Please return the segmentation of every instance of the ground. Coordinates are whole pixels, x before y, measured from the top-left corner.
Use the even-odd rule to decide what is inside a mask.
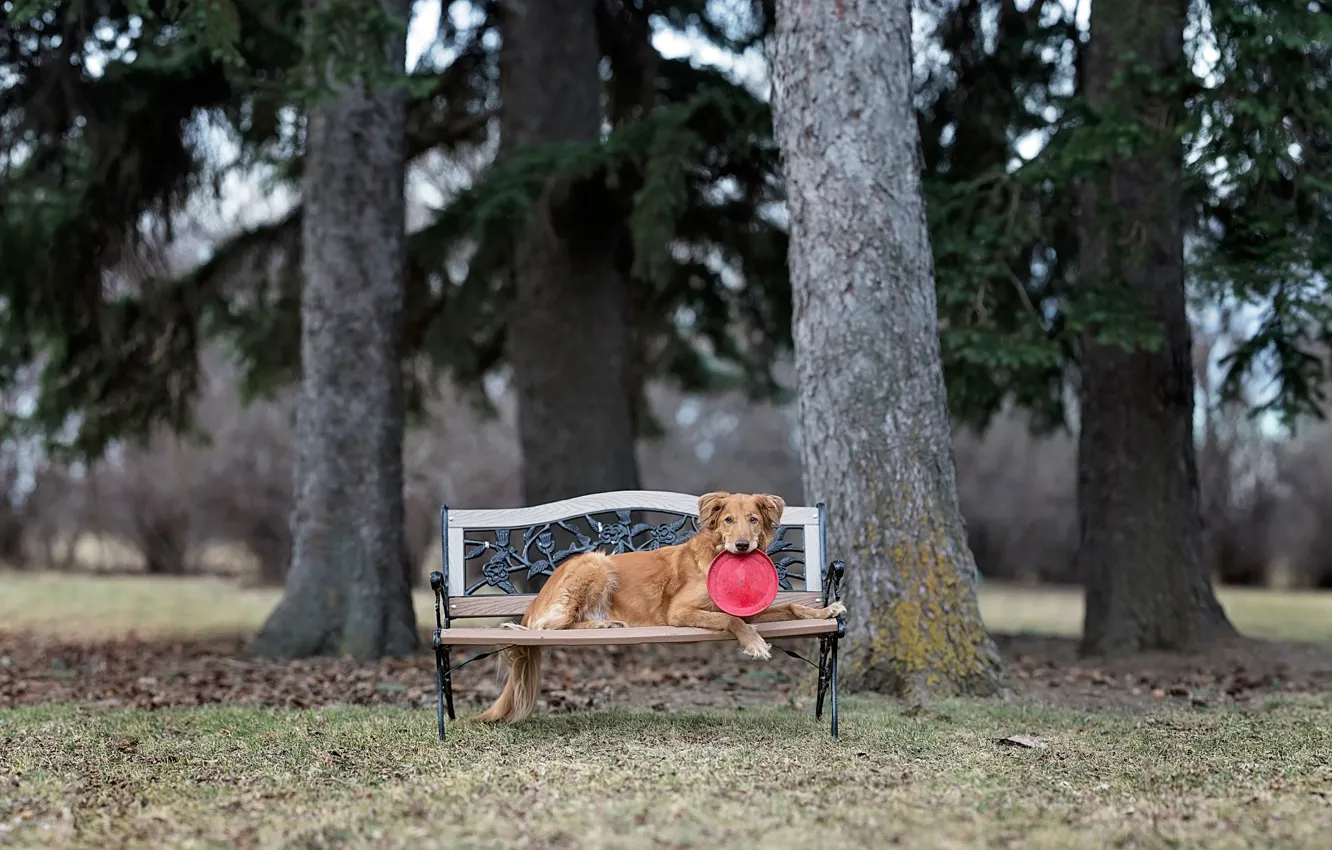
[[[73,578],[0,574],[0,846],[279,846],[780,847],[833,842],[921,847],[1323,846],[1332,817],[1332,595],[1223,591],[1222,603],[1248,638],[1193,658],[1152,657],[1099,665],[1076,659],[1077,596],[1069,591],[985,586],[981,606],[1009,664],[1012,694],[992,701],[952,701],[919,710],[868,697],[844,701],[841,742],[831,742],[807,705],[808,667],[784,656],[758,664],[721,645],[551,652],[543,713],[518,729],[456,724],[444,745],[435,740],[429,657],[365,664],[335,659],[271,663],[235,657],[275,597],[199,579]],[[470,715],[499,692],[494,662],[487,660],[459,672],[460,710]],[[999,740],[1028,735],[1034,747]]]

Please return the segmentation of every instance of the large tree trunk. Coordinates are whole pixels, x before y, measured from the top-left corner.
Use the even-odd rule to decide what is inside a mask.
[[[1190,331],[1186,318],[1183,263],[1182,145],[1174,134],[1183,105],[1179,93],[1149,94],[1147,84],[1178,81],[1184,71],[1183,38],[1187,0],[1141,0],[1135,3],[1094,3],[1083,85],[1090,105],[1110,121],[1134,120],[1147,138],[1130,156],[1113,159],[1101,179],[1089,182],[1083,195],[1081,273],[1087,287],[1108,287],[1136,300],[1150,321],[1160,326],[1164,339],[1156,348],[1129,351],[1087,339],[1081,363],[1078,499],[1081,531],[1078,564],[1087,585],[1083,650],[1097,655],[1154,649],[1186,649],[1209,637],[1234,632],[1214,596],[1204,564],[1193,426],[1194,383]],[[1133,78],[1116,87],[1115,76],[1128,69],[1134,55],[1150,68],[1150,79]]]
[[[551,185],[534,210],[530,226],[518,246],[513,264],[514,298],[508,332],[509,359],[515,375],[525,498],[530,504],[592,492],[638,488],[633,411],[633,348],[628,289],[614,262],[622,225],[606,194],[590,186]],[[597,139],[601,135],[602,114],[595,4],[586,0],[549,0],[505,3],[501,46],[502,157],[529,145]]]
[[[787,184],[796,363],[806,497],[827,504],[829,557],[846,559],[847,659],[844,669],[847,687],[917,697],[951,693],[990,693],[996,688],[1001,661],[979,615],[974,586],[976,572],[959,507],[938,336],[932,261],[920,178],[918,130],[912,105],[910,1],[904,0],[835,4],[827,8],[785,0],[778,3],[774,67],[774,113]]]
[[[302,375],[296,420],[292,565],[286,578],[284,598],[259,633],[253,648],[261,654],[289,657],[338,652],[364,658],[411,653],[418,644],[404,543],[403,466],[404,402],[400,358],[405,236],[404,90],[369,91],[359,82],[339,86],[335,97],[314,102],[308,110],[302,244]],[[384,55],[389,68],[401,72],[405,62],[405,31],[395,34]],[[409,0],[382,0],[386,9],[406,22],[410,12]]]

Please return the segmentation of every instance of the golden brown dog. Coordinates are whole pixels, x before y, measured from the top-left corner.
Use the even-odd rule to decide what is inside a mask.
[[[818,609],[798,604],[777,604],[745,620],[722,612],[712,603],[706,587],[707,568],[723,549],[735,554],[768,549],[786,504],[778,496],[713,492],[699,498],[699,531],[684,543],[655,550],[610,555],[593,552],[571,557],[557,568],[529,606],[516,629],[569,629],[666,626],[703,628],[733,634],[747,656],[768,660],[771,648],[749,623],[784,620],[833,618],[846,610],[840,602]],[[506,683],[497,701],[477,718],[484,722],[518,722],[534,711],[539,691],[540,649],[520,646],[503,649],[502,658],[509,668]]]

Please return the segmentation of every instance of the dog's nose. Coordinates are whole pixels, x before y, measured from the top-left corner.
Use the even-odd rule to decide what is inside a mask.
[[[736,549],[740,552],[746,552],[750,547],[750,542],[746,540],[740,540],[735,542]]]

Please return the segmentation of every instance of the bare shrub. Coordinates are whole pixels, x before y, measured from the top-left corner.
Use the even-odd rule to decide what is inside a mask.
[[[1277,578],[1283,584],[1332,588],[1332,427],[1323,425],[1281,450],[1278,459],[1277,486],[1273,498],[1274,505],[1251,522],[1253,526],[1265,532],[1264,536],[1280,574]]]
[[[95,467],[88,483],[89,498],[84,517],[84,527],[125,540],[142,556],[142,570],[154,575],[181,575],[189,570],[186,562],[190,539],[191,505],[199,472],[196,460],[189,448],[167,434],[160,433],[153,436],[146,446],[121,446]]]
[[[1076,442],[1071,435],[1061,432],[1038,438],[1030,432],[1024,414],[1006,413],[996,417],[983,434],[968,428],[955,429],[954,448],[960,502],[968,529],[968,538],[982,573],[985,577],[1032,582],[1064,583],[1077,581],[1073,563],[1077,545],[1076,506]]]
[[[145,449],[127,447],[86,476],[52,465],[40,467],[21,518],[28,549],[47,563],[73,558],[75,538],[129,541],[143,556],[139,568],[152,571],[221,570],[271,584],[283,581],[290,547],[293,406],[290,394],[244,406],[234,391],[235,373],[219,354],[209,351],[198,418],[211,440],[201,445],[159,436]],[[1209,406],[1199,445],[1200,498],[1206,525],[1206,556],[1218,578],[1228,583],[1332,585],[1332,430],[1323,428],[1282,446],[1265,439],[1237,409]],[[1076,582],[1076,441],[1069,433],[1033,437],[1022,413],[999,415],[984,433],[957,427],[954,440],[959,493],[977,563],[986,577],[1021,581]],[[804,502],[792,405],[750,403],[739,392],[696,398],[663,384],[650,387],[649,399],[666,434],[639,442],[644,487],[696,493],[722,489],[776,492],[792,502]],[[411,557],[427,572],[440,560],[439,506],[503,507],[521,504],[515,399],[502,378],[488,386],[495,413],[485,414],[445,381],[430,404],[426,425],[409,429],[404,442],[406,535]]]
[[[738,491],[774,493],[795,504],[804,500],[796,437],[796,426],[793,405],[753,404],[737,391],[710,397],[689,396],[665,385],[649,387],[649,403],[666,432],[661,438],[639,441],[638,454],[644,487],[698,494],[721,489]]]
[[[436,568],[440,557],[440,511],[442,506],[499,508],[521,504],[520,453],[516,427],[516,402],[504,382],[498,379],[489,383],[486,394],[494,410],[484,411],[474,399],[447,382],[441,381],[427,408],[428,427],[410,428],[404,439],[404,495],[407,541],[412,559],[427,570]]]
[[[256,564],[252,579],[262,584],[279,585],[284,581],[290,555],[290,518],[293,502],[292,490],[294,401],[289,390],[273,398],[244,404],[234,389],[237,376],[229,363],[213,350],[205,356],[206,388],[198,410],[199,422],[209,435],[209,445],[197,448],[201,473],[193,503],[194,547],[241,546]],[[246,570],[241,553],[232,553],[228,559],[232,570]]]

